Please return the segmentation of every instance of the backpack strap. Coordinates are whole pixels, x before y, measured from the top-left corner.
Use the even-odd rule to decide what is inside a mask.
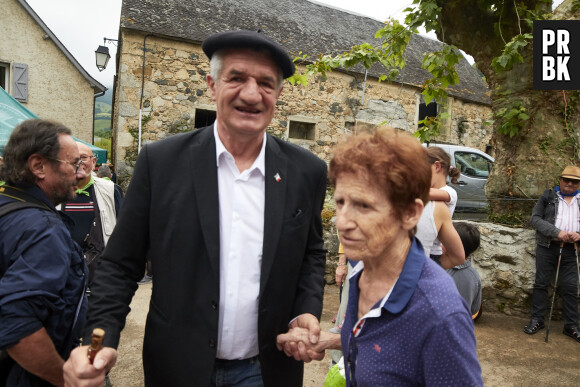
[[[0,206],[0,217],[12,212],[18,210],[25,208],[37,208],[52,211],[51,208],[41,201],[30,195],[21,189],[6,185],[2,185],[0,188],[0,195],[14,199],[16,200]]]
[[[0,206],[0,217],[1,217],[10,213],[14,211],[26,208],[38,208],[46,210],[48,209],[45,206],[39,205],[35,203],[23,202],[18,201],[14,201]]]

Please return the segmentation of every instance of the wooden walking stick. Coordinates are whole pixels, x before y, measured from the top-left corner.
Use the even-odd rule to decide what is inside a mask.
[[[103,345],[103,340],[105,333],[104,329],[96,328],[92,331],[91,343],[88,350],[88,357],[90,364],[93,364],[94,359],[98,351],[102,349]]]

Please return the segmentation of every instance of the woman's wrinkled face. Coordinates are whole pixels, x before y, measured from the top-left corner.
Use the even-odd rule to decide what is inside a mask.
[[[336,223],[339,235],[345,254],[349,259],[358,260],[372,259],[381,256],[394,243],[408,237],[408,232],[402,228],[402,222],[397,216],[385,192],[375,184],[366,176],[357,175],[350,173],[344,173],[337,177],[334,197],[336,202],[337,210]]]

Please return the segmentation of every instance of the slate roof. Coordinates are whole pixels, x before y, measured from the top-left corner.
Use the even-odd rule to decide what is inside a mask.
[[[121,15],[121,27],[199,43],[213,33],[238,29],[261,30],[286,48],[292,56],[297,56],[300,51],[316,58],[320,54],[336,54],[349,50],[352,46],[365,42],[373,44],[375,32],[383,26],[382,22],[367,17],[305,0],[124,0]],[[395,81],[420,87],[430,74],[421,68],[423,53],[436,50],[442,46],[442,42],[414,34],[406,51],[407,65]],[[463,58],[458,65],[460,84],[449,90],[449,94],[462,99],[485,104],[490,104],[487,88],[478,71]],[[375,65],[369,71],[369,75],[377,77],[383,73],[380,65]],[[365,72],[363,67],[350,71]]]

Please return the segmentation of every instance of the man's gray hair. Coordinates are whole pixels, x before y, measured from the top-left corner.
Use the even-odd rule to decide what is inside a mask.
[[[226,53],[228,49],[223,49],[215,52],[210,60],[210,74],[212,78],[216,83],[219,82],[219,77],[221,73],[223,62],[223,58]],[[279,91],[281,87],[284,80],[282,70],[278,67],[277,87]],[[252,50],[259,54],[264,54],[270,56],[269,51],[265,50]]]
[[[14,185],[33,186],[36,182],[36,178],[32,172],[28,169],[28,160],[31,155],[37,154],[51,160],[58,158],[58,154],[60,150],[59,134],[71,135],[71,130],[62,124],[54,121],[38,119],[22,121],[13,131],[8,142],[3,151],[4,162],[0,167],[0,180],[4,180],[8,184]]]
[[[112,173],[110,167],[104,164],[100,166],[97,172],[97,177],[103,178],[104,177],[112,178]]]

